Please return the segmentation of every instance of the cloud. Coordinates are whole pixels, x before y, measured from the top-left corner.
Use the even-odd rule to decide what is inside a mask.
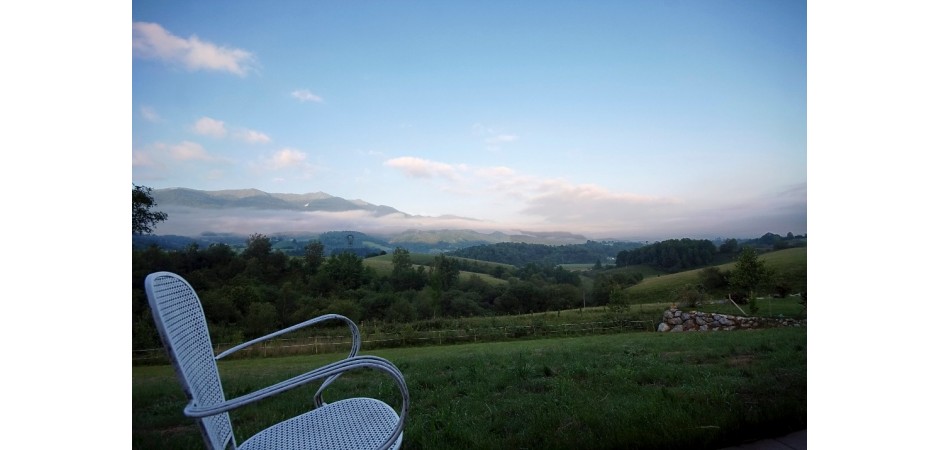
[[[456,166],[449,164],[431,161],[420,158],[407,156],[395,158],[385,161],[384,165],[390,167],[397,169],[403,172],[408,176],[416,178],[425,178],[442,177],[452,179],[458,178],[458,170],[463,166]]]
[[[280,170],[293,167],[305,166],[307,157],[306,153],[290,148],[284,148],[265,160],[265,165],[272,170]]]
[[[235,132],[235,137],[240,140],[245,142],[254,144],[257,143],[261,143],[261,144],[270,142],[271,138],[265,134],[254,130],[247,129],[243,129]]]
[[[587,219],[610,221],[610,219],[623,218],[638,210],[649,211],[658,206],[675,204],[679,202],[674,199],[645,196],[629,193],[613,192],[605,188],[591,184],[572,184],[562,180],[546,180],[537,189],[538,193],[526,201],[527,205],[521,212],[541,216],[549,220],[564,220]]]
[[[156,162],[153,157],[149,152],[143,151],[134,150],[132,153],[132,167],[160,167],[161,165]]]
[[[500,150],[502,145],[511,143],[519,140],[519,136],[515,134],[497,132],[494,128],[478,123],[472,125],[473,133],[483,137],[484,143],[488,150],[495,151]]]
[[[512,169],[504,166],[499,166],[495,167],[489,167],[479,168],[475,170],[475,174],[482,177],[487,178],[503,178],[515,176],[516,172]]]
[[[311,102],[322,103],[323,101],[322,97],[319,96],[306,89],[302,89],[300,90],[296,90],[291,93],[291,96],[303,102]]]
[[[196,121],[192,128],[193,132],[202,135],[213,136],[211,137],[221,138],[226,136],[227,132],[224,122],[219,120],[214,119],[207,117],[202,117]]]
[[[224,121],[219,120],[208,117],[202,117],[194,123],[191,129],[196,134],[218,138],[223,138],[229,135],[229,131]],[[254,144],[261,144],[268,143],[272,140],[267,134],[258,131],[245,128],[239,128],[232,133],[232,137],[243,142]]]
[[[141,106],[140,111],[141,115],[145,120],[156,123],[161,121],[161,117],[159,115],[152,107],[146,106]]]
[[[173,159],[182,161],[193,160],[213,161],[217,159],[209,154],[200,144],[189,141],[184,141],[182,143],[169,147],[169,154]]]
[[[510,134],[499,134],[485,139],[485,144],[492,146],[497,146],[502,144],[514,142],[518,140],[518,136]]]
[[[221,71],[243,76],[257,67],[254,55],[246,50],[221,46],[200,39],[194,35],[186,39],[172,34],[156,23],[134,22],[132,28],[132,43],[133,53],[135,57],[158,60],[172,64],[181,65],[191,71],[204,70]]]

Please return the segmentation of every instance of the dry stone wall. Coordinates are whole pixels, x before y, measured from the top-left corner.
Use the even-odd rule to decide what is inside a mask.
[[[806,320],[765,318],[734,316],[724,314],[700,312],[696,311],[684,312],[675,307],[665,311],[657,330],[661,332],[706,331],[718,331],[723,330],[728,331],[738,329],[750,329],[774,327],[800,327],[806,325]]]

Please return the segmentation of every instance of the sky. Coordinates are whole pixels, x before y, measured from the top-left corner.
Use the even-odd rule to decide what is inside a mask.
[[[246,2],[137,1],[133,3],[133,183],[157,189],[179,187],[203,190],[247,189],[296,194],[317,192],[389,206],[421,219],[387,218],[382,225],[392,228],[472,228],[484,230],[566,231],[596,237],[639,239],[757,237],[766,232],[806,234],[806,4],[798,1],[571,1]],[[156,232],[179,229],[172,216]],[[310,216],[311,226],[328,219]]]
[[[807,270],[814,328],[809,333],[809,440],[814,448],[924,447],[935,441],[933,416],[921,411],[940,400],[934,381],[935,329],[912,322],[886,330],[840,332],[846,317],[929,306],[936,272],[927,243],[936,232],[937,152],[940,147],[940,65],[936,60],[940,4],[928,1],[862,2],[843,0],[809,4],[806,103],[785,101],[802,95],[785,68],[764,70],[788,52],[774,51],[752,60],[749,50],[794,49],[780,35],[790,15],[763,9],[792,7],[792,2],[690,3],[662,1],[597,3],[539,4],[310,2],[317,8],[348,8],[344,11],[268,16],[273,1],[246,15],[239,3],[114,2],[9,2],[0,16],[0,48],[4,57],[2,92],[3,146],[0,182],[9,265],[5,294],[11,299],[0,316],[0,336],[13,343],[29,335],[30,345],[7,346],[6,365],[33,369],[5,373],[11,389],[4,402],[26,419],[48,413],[48,404],[34,401],[37,390],[61,399],[59,433],[49,434],[44,421],[16,420],[4,441],[32,446],[40,434],[51,447],[89,438],[121,447],[132,439],[131,380],[127,368],[131,311],[126,280],[132,277],[131,242],[126,231],[127,182],[221,190],[251,184],[273,191],[317,191],[390,204],[410,213],[444,211],[529,224],[569,228],[531,211],[560,184],[598,187],[621,212],[613,221],[591,216],[592,197],[586,194],[573,206],[588,225],[644,224],[650,235],[682,222],[679,206],[709,196],[693,213],[696,220],[719,215],[747,224],[769,215],[734,216],[733,210],[761,210],[753,202],[782,203],[788,186],[809,180],[808,223],[814,237]],[[766,123],[799,127],[800,121],[769,121],[808,105],[805,152],[731,150],[727,135],[769,140]],[[484,210],[443,188],[469,184],[481,192],[494,186],[466,168],[507,168],[505,193]],[[177,38],[164,59],[132,55],[134,22],[155,23]],[[285,185],[304,173],[287,171],[291,151],[280,161],[272,158],[285,147],[301,153],[312,175],[297,189]],[[407,156],[430,161],[427,178],[417,178],[384,162]],[[629,194],[686,201],[660,207],[659,216],[622,199]],[[202,117],[224,122],[225,136],[216,139],[192,131]],[[732,172],[748,159],[770,166],[759,176]],[[37,359],[37,349],[59,349],[78,338],[87,346]],[[264,162],[283,161],[283,168],[253,180],[249,168],[263,174]],[[358,188],[356,174],[383,179],[376,189]],[[237,49],[251,54],[250,67],[230,62]],[[132,165],[143,156],[165,166],[162,171]],[[245,147],[249,129],[268,137],[268,141]],[[70,371],[64,384],[61,367],[85,367],[92,359],[97,369]],[[293,30],[292,43],[274,45],[283,30]],[[232,180],[210,184],[211,173],[228,173]],[[111,433],[98,433],[102,421],[118,424]],[[577,165],[560,148],[580,150]],[[450,206],[429,201],[449,193]],[[747,93],[763,93],[758,107]],[[753,29],[740,40],[724,37]],[[497,200],[511,204],[499,215]],[[890,245],[900,239],[922,245]],[[428,199],[410,204],[409,195]],[[679,141],[691,143],[684,154]]]
[[[767,232],[805,234],[807,225],[807,4],[797,1],[664,1],[246,2],[134,1],[132,10],[132,182],[156,189],[178,187],[203,190],[256,189],[272,193],[324,193],[391,207],[422,218],[386,217],[382,225],[392,228],[472,228],[482,230],[568,231],[596,238],[639,239],[757,237]],[[180,228],[172,216],[156,232]],[[329,218],[309,216],[311,227]]]

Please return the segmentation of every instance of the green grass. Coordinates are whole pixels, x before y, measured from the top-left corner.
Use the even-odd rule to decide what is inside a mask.
[[[393,361],[406,376],[412,400],[403,447],[409,449],[607,448],[678,449],[717,448],[806,428],[806,328],[792,328],[726,332],[692,333],[639,333],[368,351]],[[185,401],[171,368],[167,366],[133,367],[133,449],[202,448],[195,424],[181,414]],[[338,354],[226,361],[219,366],[228,397],[243,394],[342,357]],[[315,386],[290,392],[232,414],[236,436],[243,438],[277,421],[308,409]],[[380,373],[368,371],[346,375],[327,392],[327,402],[350,396],[373,396],[398,407],[400,400],[392,382]]]
[[[647,276],[637,285],[629,287],[627,291],[631,303],[669,302],[673,300],[677,291],[687,284],[692,285],[699,283],[698,273],[701,269],[697,269],[676,273]],[[806,288],[807,258],[807,247],[799,247],[760,254],[759,259],[765,262],[765,266],[774,271],[776,275],[790,282],[795,292],[804,292]],[[735,262],[715,266],[724,272],[733,269]]]
[[[387,254],[364,259],[362,264],[375,270],[377,275],[382,276],[387,276],[391,275],[393,269],[392,254]],[[468,271],[460,271],[460,280],[464,281],[468,279],[473,275],[477,275],[490,285],[503,285],[508,283],[506,280],[500,279],[487,274]],[[421,265],[430,266],[433,262],[434,255],[426,254],[410,254],[411,262],[416,266]],[[513,266],[505,264],[454,257],[447,257],[453,259],[478,263],[483,267],[488,267],[501,266],[509,268],[514,268]]]

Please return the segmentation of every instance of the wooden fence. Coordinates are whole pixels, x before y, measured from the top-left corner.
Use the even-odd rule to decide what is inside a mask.
[[[379,348],[384,348],[481,342],[490,342],[549,337],[560,337],[615,333],[631,331],[655,331],[656,324],[651,320],[618,321],[603,321],[561,324],[538,324],[440,330],[404,330],[392,333],[377,332],[373,333],[362,332],[361,351]],[[326,335],[319,335],[297,338],[274,339],[260,343],[242,351],[231,357],[258,357],[332,353],[344,353],[349,351],[351,344],[349,332]],[[133,364],[168,364],[164,348],[151,349],[137,350],[133,351]],[[220,343],[215,345],[216,354],[238,344],[236,343]]]

